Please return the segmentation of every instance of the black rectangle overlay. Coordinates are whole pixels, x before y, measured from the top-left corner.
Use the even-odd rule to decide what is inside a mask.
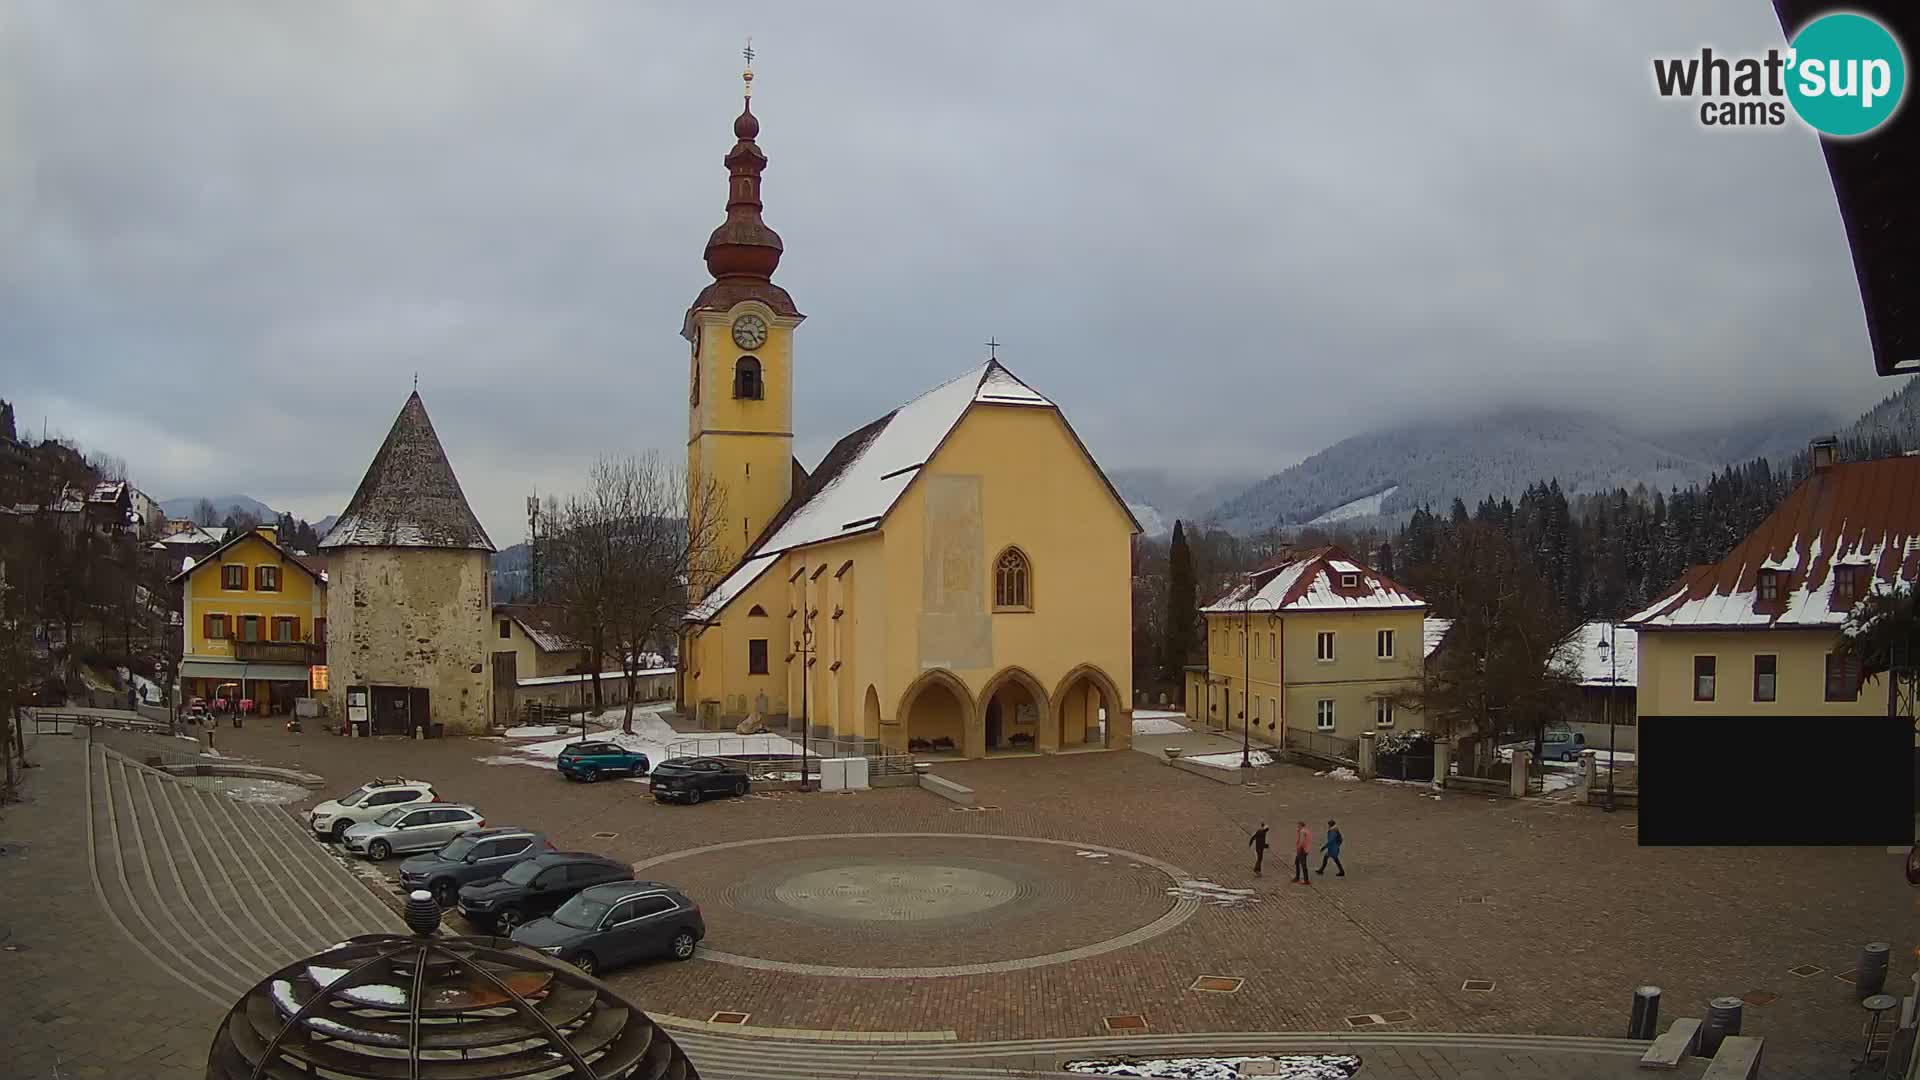
[[[1875,716],[1641,716],[1638,722],[1638,842],[1643,846],[1891,846],[1915,843],[1916,777],[1915,724],[1911,718]]]

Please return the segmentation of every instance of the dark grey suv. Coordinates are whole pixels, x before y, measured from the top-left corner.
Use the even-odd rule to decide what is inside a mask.
[[[436,852],[410,857],[400,864],[400,878],[405,890],[428,889],[443,909],[455,906],[460,886],[486,883],[497,879],[516,863],[532,856],[554,850],[543,834],[519,828],[497,827],[473,831],[457,838]]]
[[[667,956],[684,961],[692,958],[706,928],[699,907],[678,888],[656,881],[631,881],[591,887],[571,898],[551,916],[529,922],[512,932],[513,941],[565,960],[591,975],[638,960]]]
[[[462,886],[459,891],[460,912],[484,931],[506,933],[532,918],[549,915],[577,893],[594,885],[634,879],[630,864],[585,852],[552,852],[517,861],[500,879],[485,884]]]

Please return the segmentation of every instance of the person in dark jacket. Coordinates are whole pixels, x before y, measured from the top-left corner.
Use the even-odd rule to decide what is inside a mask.
[[[1335,865],[1338,871],[1336,876],[1344,876],[1344,866],[1339,858],[1343,840],[1342,835],[1334,820],[1330,819],[1327,824],[1326,838],[1321,847],[1323,859],[1317,873],[1323,874],[1329,861]]]
[[[1268,826],[1263,822],[1257,830],[1251,836],[1249,843],[1255,851],[1256,859],[1253,871],[1255,875],[1260,875],[1265,853],[1269,845],[1267,840]]]

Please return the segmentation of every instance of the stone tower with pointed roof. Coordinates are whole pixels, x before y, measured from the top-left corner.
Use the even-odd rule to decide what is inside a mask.
[[[468,504],[417,391],[406,402],[347,507],[320,545],[329,557],[329,702],[334,716],[342,720],[366,718],[375,733],[403,734],[418,726],[439,724],[449,733],[484,731],[492,712],[486,635],[490,613],[489,558],[495,549]]]

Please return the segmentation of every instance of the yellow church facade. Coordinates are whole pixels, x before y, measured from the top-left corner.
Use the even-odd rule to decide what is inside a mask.
[[[716,581],[697,581],[682,636],[678,705],[711,729],[729,728],[751,714],[835,742],[845,752],[897,751],[965,757],[1131,744],[1131,547],[1139,526],[1056,405],[990,358],[841,439],[810,473],[792,457],[795,333],[804,318],[771,276],[782,252],[778,236],[761,221],[758,121],[748,108],[736,122],[727,219],[709,240],[705,259],[714,279],[689,310],[682,330],[690,345],[690,482],[712,482],[725,499],[720,533],[737,557]]]

